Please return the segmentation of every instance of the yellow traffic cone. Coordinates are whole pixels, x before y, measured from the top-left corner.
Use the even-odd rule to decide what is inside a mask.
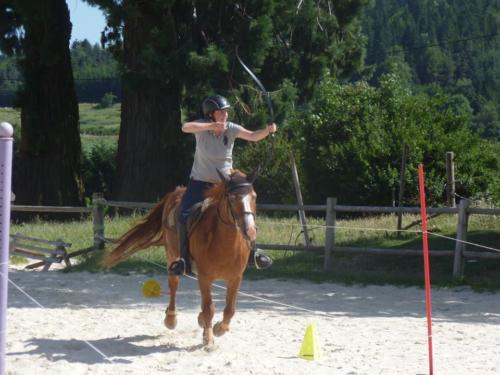
[[[308,360],[313,360],[321,358],[321,350],[319,341],[317,336],[315,327],[313,324],[309,324],[306,329],[306,332],[302,344],[299,354],[300,358]]]

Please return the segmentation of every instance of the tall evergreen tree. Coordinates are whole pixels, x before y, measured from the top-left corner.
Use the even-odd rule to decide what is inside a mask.
[[[116,199],[149,200],[159,197],[179,183],[186,182],[192,147],[180,133],[181,107],[187,117],[195,116],[203,96],[216,92],[233,97],[238,96],[237,110],[242,101],[248,102],[257,90],[241,88],[243,83],[250,88],[249,78],[237,64],[234,51],[237,45],[242,57],[266,83],[267,90],[278,91],[290,81],[297,87],[304,102],[314,90],[314,86],[326,75],[340,76],[349,74],[362,60],[362,40],[356,17],[367,0],[326,2],[307,0],[294,4],[284,0],[238,1],[181,1],[153,0],[147,2],[135,0],[86,0],[91,4],[100,6],[107,16],[108,25],[103,40],[119,59],[123,69],[122,115],[117,164]]]
[[[188,167],[187,161],[189,150],[180,129],[183,88],[182,82],[188,57],[186,48],[182,44],[193,32],[186,27],[185,21],[194,16],[188,12],[192,9],[189,3],[153,0],[148,2],[131,0],[122,1],[88,1],[92,4],[99,4],[107,15],[108,27],[103,39],[122,66],[122,107],[114,195],[117,200],[155,200],[179,183],[184,182]]]
[[[69,50],[71,27],[68,8],[65,0],[32,1],[28,0],[5,0],[0,3],[0,38],[2,51],[10,55],[16,55],[19,59],[19,69],[24,79],[24,86],[20,92],[18,104],[21,109],[21,139],[19,159],[14,167],[13,188],[16,194],[16,202],[23,204],[50,205],[78,205],[82,203],[83,194],[80,167],[81,147],[79,133],[79,115],[73,80]]]

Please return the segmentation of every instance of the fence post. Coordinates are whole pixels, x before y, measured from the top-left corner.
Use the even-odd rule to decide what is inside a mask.
[[[11,124],[2,121],[0,124],[0,375],[6,374],[6,362],[5,358],[6,354],[7,308],[8,284],[8,276],[10,225],[11,199],[12,195],[11,190],[12,161],[13,147],[13,128]]]
[[[403,148],[401,164],[400,175],[399,187],[398,198],[398,206],[400,209],[403,205],[404,191],[405,183],[404,185],[405,179],[406,162],[407,160],[409,151],[409,147],[406,143]],[[402,227],[402,212],[398,212],[397,215],[398,219],[397,224],[397,231],[398,229],[397,235],[400,236]]]
[[[93,217],[93,225],[94,245],[94,249],[98,250],[102,250],[105,246],[104,237],[104,208],[105,200],[102,193],[97,192],[92,194]]]
[[[447,205],[450,207],[456,207],[455,196],[455,184],[454,161],[454,152],[446,152],[446,169],[447,183],[446,187]]]
[[[327,198],[326,211],[326,218],[325,241],[324,264],[324,272],[331,270],[331,263],[332,251],[335,245],[335,234],[336,218],[336,214],[335,207],[337,203],[337,198]]]
[[[459,241],[466,241],[467,235],[468,218],[467,209],[469,205],[469,200],[465,199],[461,199],[459,204],[459,208],[456,239],[455,248],[454,259],[453,276],[458,277],[463,276],[464,269],[463,254],[466,248],[465,243]]]

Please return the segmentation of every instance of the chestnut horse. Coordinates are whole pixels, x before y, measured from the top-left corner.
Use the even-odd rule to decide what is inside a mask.
[[[222,180],[207,191],[203,204],[201,217],[189,228],[189,248],[193,263],[193,267],[197,272],[202,301],[198,322],[203,331],[203,343],[207,349],[213,348],[214,342],[213,335],[220,336],[229,330],[230,322],[235,312],[236,298],[249,257],[252,243],[256,237],[255,219],[256,209],[256,194],[253,188],[254,174],[247,176],[236,169],[229,175],[220,173]],[[132,228],[117,240],[117,244],[112,251],[104,260],[104,264],[109,268],[140,250],[153,246],[165,245],[168,264],[179,258],[178,239],[175,225],[177,221],[178,207],[185,188],[179,187],[162,199],[139,224]],[[220,279],[224,280],[227,286],[226,303],[222,320],[211,327],[215,310],[211,295],[212,283]],[[179,276],[169,275],[168,280],[170,299],[164,322],[167,328],[174,329],[177,323],[176,312],[176,293],[179,283]]]

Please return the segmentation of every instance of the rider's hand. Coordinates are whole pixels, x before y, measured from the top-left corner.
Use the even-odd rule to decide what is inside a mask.
[[[214,133],[216,136],[220,136],[227,128],[227,123],[225,122],[213,122],[211,125],[211,129]]]
[[[277,130],[277,125],[274,123],[270,124],[268,124],[267,127],[269,134],[274,134]]]

